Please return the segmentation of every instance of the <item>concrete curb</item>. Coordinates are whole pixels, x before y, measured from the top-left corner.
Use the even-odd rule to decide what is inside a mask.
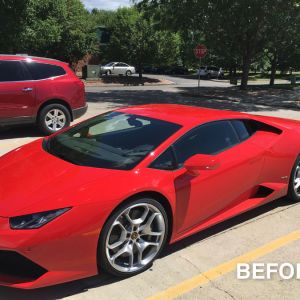
[[[273,102],[272,104],[264,102],[260,102],[245,100],[234,100],[227,97],[223,97],[217,96],[212,97],[208,95],[198,95],[187,93],[179,93],[183,96],[186,96],[196,98],[203,100],[222,100],[228,102],[246,104],[250,104],[264,106],[271,107],[286,108],[291,109],[295,109],[300,110],[300,102],[298,106],[295,102],[284,103]]]
[[[107,84],[102,84],[94,83],[92,84],[88,82],[84,82],[85,86],[86,87],[90,88],[91,87],[128,87],[148,86],[161,86],[172,85],[176,85],[176,83],[175,82],[166,80],[167,82],[152,83],[136,84],[113,84],[115,83]]]

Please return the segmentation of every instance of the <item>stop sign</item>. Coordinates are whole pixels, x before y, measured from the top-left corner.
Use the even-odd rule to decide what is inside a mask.
[[[205,45],[199,44],[199,46],[198,44],[194,50],[194,53],[196,57],[200,59],[206,56],[207,52],[207,49]]]

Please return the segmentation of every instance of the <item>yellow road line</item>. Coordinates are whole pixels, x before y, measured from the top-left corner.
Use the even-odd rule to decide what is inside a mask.
[[[266,255],[267,254],[287,245],[288,244],[300,239],[300,229],[271,242],[261,247],[255,249],[249,252],[217,266],[203,273],[191,278],[186,280],[159,293],[147,299],[152,300],[165,299],[163,300],[172,299],[178,297],[194,289],[199,286],[203,285],[213,280],[234,270],[238,263],[247,263]]]

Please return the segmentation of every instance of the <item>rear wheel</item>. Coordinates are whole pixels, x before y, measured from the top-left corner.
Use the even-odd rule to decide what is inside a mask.
[[[290,178],[288,194],[289,198],[295,202],[300,202],[300,156],[298,156],[293,167]]]
[[[99,241],[98,252],[98,261],[102,270],[116,276],[123,277],[127,277],[132,276],[144,271],[149,268],[160,253],[166,242],[168,234],[168,222],[166,213],[162,205],[156,200],[149,198],[141,198],[126,204],[119,208],[108,220],[103,228]]]
[[[37,122],[39,128],[43,134],[48,135],[52,134],[56,132],[69,126],[70,124],[71,118],[69,110],[63,105],[61,104],[52,104],[45,106],[39,113]]]

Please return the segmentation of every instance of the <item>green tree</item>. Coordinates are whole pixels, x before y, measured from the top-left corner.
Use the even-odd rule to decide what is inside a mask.
[[[111,24],[113,22],[111,22],[114,17],[115,13],[115,11],[93,9],[90,14],[90,19],[94,27],[101,26],[107,26]]]
[[[94,47],[96,38],[92,26],[89,15],[80,0],[0,0],[0,26],[1,30],[0,41],[0,48],[1,52],[14,53],[27,53],[31,55],[47,56],[64,60],[70,63],[75,62],[82,58],[86,53],[94,51]]]
[[[180,35],[175,33],[170,32],[168,31],[160,30],[154,32],[154,50],[153,54],[152,63],[158,66],[167,66],[176,65],[180,63],[180,58],[181,40]]]
[[[172,64],[177,62],[179,53],[179,45],[180,43],[178,35],[162,31],[155,30],[151,19],[145,18],[144,15],[134,8],[121,8],[114,13],[113,17],[108,19],[105,25],[109,28],[111,35],[110,43],[108,45],[100,47],[100,55],[102,55],[104,59],[115,61],[124,61],[133,64],[138,68],[140,77],[142,77],[142,69],[145,64],[156,64],[160,63],[165,64]]]
[[[24,24],[26,18],[25,11],[29,0],[0,0],[0,51],[2,53],[14,53],[19,51],[20,39],[20,33],[22,32]]]
[[[290,0],[286,1],[280,0],[193,0],[189,1],[175,0],[144,0],[136,5],[140,10],[153,17],[162,28],[167,28],[176,32],[182,31],[183,32],[195,31],[199,33],[200,39],[208,45],[210,55],[209,58],[219,62],[223,62],[223,66],[236,69],[237,67],[241,66],[243,72],[241,86],[242,90],[247,87],[249,73],[251,64],[258,62],[265,52],[266,48],[271,49],[276,44],[285,47],[285,52],[297,47],[295,40],[290,37],[296,37],[294,28],[299,27],[299,14],[298,10],[299,6],[299,0]],[[183,34],[184,43],[188,44],[189,34]],[[277,29],[281,29],[282,34],[279,34],[274,38]],[[278,52],[284,53],[284,51],[276,51],[272,50],[274,56]]]
[[[141,1],[135,1],[137,9],[143,13],[145,17],[152,20],[155,30],[158,31],[173,32],[177,34],[179,45],[179,53],[181,62],[186,68],[197,63],[194,56],[193,50],[196,44],[200,42],[204,42],[204,37],[203,35],[201,18],[204,11],[199,5],[199,1],[176,1],[172,0],[168,1],[159,0]]]
[[[61,59],[70,63],[75,62],[82,58],[85,54],[91,51],[95,35],[92,30],[91,23],[89,19],[89,15],[80,0],[29,0],[26,10],[26,21],[22,30],[20,48],[26,52],[35,55],[47,56]]]
[[[268,42],[265,51],[271,67],[270,82],[270,86],[274,86],[275,77],[277,69],[280,65],[281,69],[286,69],[294,67],[298,67],[297,63],[299,60],[297,53],[300,45],[300,39],[299,35],[300,27],[300,0],[273,0],[273,6],[269,8],[269,14],[270,14],[268,30],[267,29]]]

